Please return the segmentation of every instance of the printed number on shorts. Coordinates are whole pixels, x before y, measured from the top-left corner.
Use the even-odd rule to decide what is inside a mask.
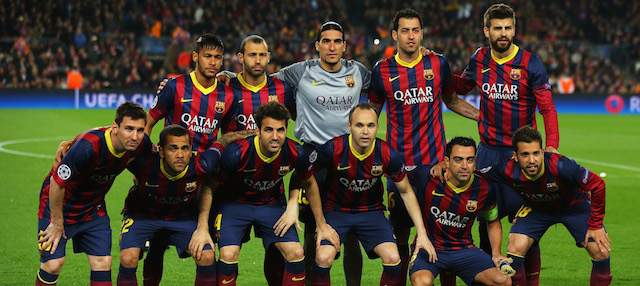
[[[394,193],[393,191],[389,192],[388,193],[388,198],[387,202],[389,210],[394,209],[395,205],[395,201],[393,197]]]
[[[221,220],[222,218],[222,214],[218,214],[216,217],[214,224],[214,228],[215,226],[216,231],[220,231]]]
[[[132,218],[128,218],[124,220],[123,220],[121,228],[121,234],[127,233],[129,231],[129,227],[134,223],[134,220]]]
[[[304,189],[300,189],[299,194],[298,200],[298,204],[308,205],[309,204],[306,196],[306,190]]]
[[[523,205],[517,213],[516,217],[523,217],[527,216],[532,209],[532,208],[524,206]]]

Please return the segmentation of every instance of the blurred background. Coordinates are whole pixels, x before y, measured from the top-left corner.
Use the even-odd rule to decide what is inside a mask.
[[[396,11],[405,8],[413,8],[422,14],[425,28],[423,45],[447,56],[454,73],[461,73],[473,52],[479,47],[489,45],[482,32],[484,10],[495,1],[442,0],[402,2],[381,0],[347,1],[336,0],[314,1],[292,0],[270,1],[196,1],[105,0],[85,1],[4,0],[0,8],[0,88],[75,89],[154,89],[166,75],[187,73],[192,70],[191,53],[195,40],[201,33],[210,32],[221,36],[225,45],[225,70],[241,71],[235,55],[243,38],[250,34],[260,34],[269,42],[272,60],[270,71],[275,72],[285,65],[318,56],[314,46],[315,34],[320,24],[328,20],[336,20],[344,26],[348,45],[345,58],[358,60],[370,68],[379,60],[395,53],[394,43],[390,36],[391,22]],[[549,74],[554,93],[640,93],[640,16],[640,1],[603,1],[593,0],[539,1],[517,0],[506,2],[514,7],[517,14],[516,44],[533,52],[542,60]]]

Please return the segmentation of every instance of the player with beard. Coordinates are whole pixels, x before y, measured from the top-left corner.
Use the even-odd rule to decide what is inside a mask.
[[[512,279],[514,285],[529,285],[529,278],[524,271],[523,263],[525,254],[531,246],[538,243],[548,228],[557,223],[562,223],[573,237],[578,247],[584,247],[592,259],[590,285],[599,286],[610,285],[612,278],[610,270],[610,239],[603,224],[605,212],[605,182],[593,172],[562,155],[556,153],[544,152],[541,133],[528,125],[514,131],[512,158],[475,172],[487,178],[510,186],[514,193],[523,199],[524,203],[517,213],[509,235],[507,254],[513,261],[512,265],[516,272]]]
[[[542,115],[545,127],[547,152],[556,152],[559,145],[559,136],[557,114],[553,102],[547,73],[540,59],[530,52],[523,49],[513,43],[516,29],[515,13],[511,7],[505,4],[494,4],[485,11],[484,18],[484,36],[490,40],[490,46],[478,49],[471,58],[462,75],[453,77],[457,94],[466,94],[477,86],[481,97],[480,104],[480,115],[478,119],[478,129],[481,140],[478,147],[478,159],[476,167],[480,169],[510,158],[512,154],[512,135],[519,127],[530,125],[536,128],[536,107]],[[498,190],[498,207],[500,218],[508,215],[512,220],[523,201],[513,192],[503,187]],[[530,285],[538,285],[540,270],[540,247],[536,244],[529,251],[525,265]],[[485,223],[479,223],[481,247],[487,252],[491,253]]]
[[[394,18],[392,35],[398,46],[398,53],[394,56],[376,63],[372,71],[372,81],[369,93],[369,99],[378,112],[382,111],[383,104],[387,103],[387,135],[386,139],[390,146],[403,155],[409,180],[412,186],[420,185],[424,176],[413,172],[417,167],[425,165],[434,165],[443,160],[445,155],[445,132],[442,117],[442,102],[446,104],[448,108],[461,115],[470,118],[477,118],[478,110],[465,101],[458,98],[454,92],[449,64],[444,56],[435,53],[424,57],[420,51],[420,45],[423,35],[423,24],[420,14],[413,10],[406,9],[397,12]],[[394,184],[388,179],[387,183],[390,205],[390,217],[398,243],[402,263],[403,279],[405,279],[410,256],[408,241],[412,224],[405,207]]]

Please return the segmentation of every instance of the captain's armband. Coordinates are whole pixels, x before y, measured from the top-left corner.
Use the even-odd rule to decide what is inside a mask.
[[[497,205],[495,205],[490,209],[481,211],[481,215],[485,220],[486,221],[492,221],[498,218],[498,210]]]

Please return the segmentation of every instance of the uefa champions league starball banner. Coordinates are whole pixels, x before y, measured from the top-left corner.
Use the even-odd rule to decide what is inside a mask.
[[[53,108],[64,109],[116,109],[122,102],[131,101],[139,103],[147,110],[152,105],[156,95],[155,90],[118,90],[114,89],[94,90],[45,90],[23,89],[0,89],[0,109],[49,109]],[[632,94],[576,94],[566,95],[554,94],[553,99],[558,113],[575,114],[629,114],[640,115],[640,95]],[[465,95],[459,97],[475,106],[479,107],[480,95]],[[367,101],[366,95],[362,94],[360,101]],[[452,112],[447,109],[443,104],[443,111]]]

